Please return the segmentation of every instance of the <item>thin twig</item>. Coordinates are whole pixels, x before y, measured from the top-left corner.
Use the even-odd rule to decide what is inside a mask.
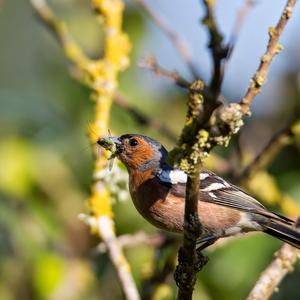
[[[176,71],[169,71],[160,66],[154,56],[151,55],[144,58],[139,64],[140,67],[151,70],[155,75],[166,78],[174,82],[178,86],[182,88],[191,92],[199,92],[193,88],[193,83],[188,82],[187,80],[180,76],[180,74]],[[202,92],[203,96],[209,101],[212,102],[211,105],[206,105],[205,108],[211,108],[215,109],[215,104],[218,103],[217,107],[226,100],[224,96],[216,93],[211,91],[211,89],[204,86]],[[209,110],[206,114],[203,114],[203,116],[210,116],[211,114]],[[193,82],[200,82],[198,81],[204,82],[201,80],[197,80]]]
[[[283,279],[287,274],[293,270],[293,267],[298,259],[300,258],[300,250],[288,244],[284,244],[274,255],[275,258],[263,272],[248,296],[246,300],[265,300],[269,299],[276,290]],[[300,223],[298,218],[298,224],[297,228],[299,228]]]
[[[175,134],[167,127],[161,123],[157,120],[150,117],[135,107],[131,105],[130,104],[122,94],[118,92],[119,93],[116,93],[114,97],[115,103],[124,109],[141,125],[145,127],[147,127],[159,132],[171,141],[175,142],[177,138]]]
[[[282,46],[278,42],[281,35],[286,25],[292,14],[295,5],[298,0],[288,0],[286,4],[279,20],[275,28],[270,26],[269,31],[269,40],[265,54],[262,57],[258,68],[251,80],[250,84],[246,93],[244,97],[240,103],[242,110],[244,114],[248,114],[250,111],[249,107],[256,95],[260,92],[263,85],[266,81],[267,74],[271,63],[273,58],[282,50]]]
[[[160,295],[156,294],[159,286],[164,284],[170,274],[174,271],[174,267],[176,260],[177,248],[179,240],[177,237],[171,236],[166,236],[163,242],[160,246],[155,249],[155,251],[151,275],[146,277],[142,282],[142,300],[161,299]],[[167,253],[167,256],[164,254]]]
[[[167,78],[175,82],[175,84],[182,88],[187,89],[189,89],[190,85],[190,83],[179,75],[178,72],[174,71],[168,71],[159,66],[154,56],[148,56],[139,63],[139,66],[143,68],[150,69],[155,75]]]
[[[123,248],[128,248],[135,247],[141,245],[145,245],[157,248],[161,247],[164,243],[167,246],[174,246],[174,243],[180,242],[180,235],[167,235],[163,232],[155,234],[148,234],[140,230],[139,232],[131,234],[127,234],[121,235],[117,237],[120,244]],[[222,248],[229,243],[234,240],[238,240],[244,238],[241,234],[236,236],[232,236],[225,239],[220,239],[206,250],[209,252],[213,252],[214,250]],[[107,245],[103,242],[100,242],[93,251],[94,254],[100,253],[104,253],[108,251]],[[252,234],[253,235],[258,233],[256,232],[248,233],[248,236]]]
[[[251,177],[259,170],[263,168],[274,158],[281,148],[291,143],[294,136],[299,134],[300,128],[300,121],[298,117],[296,120],[294,120],[284,128],[278,132],[272,137],[268,143],[258,155],[254,159],[242,172],[239,176],[240,180]]]
[[[237,14],[236,20],[235,21],[232,32],[229,39],[228,53],[222,66],[222,73],[224,74],[226,68],[234,50],[241,30],[244,22],[251,9],[255,6],[256,2],[256,0],[245,0],[244,4],[242,5]]]
[[[210,84],[210,89],[213,94],[216,99],[220,93],[223,78],[222,69],[222,60],[226,58],[228,51],[228,46],[224,47],[222,44],[223,37],[218,28],[217,24],[215,20],[214,13],[213,9],[214,1],[208,0],[202,0],[205,10],[205,16],[203,19],[203,24],[207,26],[209,33],[210,40],[208,46],[211,50],[211,54],[213,62],[213,72]]]
[[[189,47],[188,46],[186,41],[176,32],[173,29],[167,22],[159,13],[155,11],[143,0],[135,0],[142,8],[146,13],[153,21],[161,31],[165,33],[165,34],[170,40],[173,44],[184,62],[185,62],[194,78],[194,79],[198,79],[199,77],[198,71],[197,71],[193,62]]]
[[[141,231],[133,234],[126,234],[118,236],[118,240],[120,245],[125,248],[134,247],[141,244],[154,247],[159,247],[165,242],[166,238],[166,237],[163,233],[153,234],[148,234],[144,232]],[[108,251],[107,246],[104,242],[100,242],[96,248],[95,250],[98,252],[103,253]]]
[[[105,243],[108,249],[108,252],[110,259],[115,267],[120,281],[122,286],[122,290],[127,300],[139,300],[140,298],[136,287],[130,272],[130,267],[125,257],[121,246],[117,238],[113,229],[114,227],[114,223],[112,219],[107,216],[102,217],[97,219],[97,224],[99,232],[101,232],[101,236]]]
[[[54,36],[58,41],[64,50],[68,59],[72,61],[74,64],[78,64],[78,62],[86,62],[87,58],[78,45],[74,40],[65,24],[55,17],[53,12],[45,0],[31,0],[31,4],[37,16],[47,28],[51,31]]]

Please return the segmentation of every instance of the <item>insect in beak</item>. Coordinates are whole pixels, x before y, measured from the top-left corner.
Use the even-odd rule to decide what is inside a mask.
[[[107,136],[109,137],[101,138],[97,141],[98,146],[99,145],[112,153],[108,159],[109,160],[110,160],[109,166],[109,170],[111,170],[113,166],[114,159],[117,155],[118,154],[118,150],[117,145],[120,145],[121,143],[119,139],[111,136]]]

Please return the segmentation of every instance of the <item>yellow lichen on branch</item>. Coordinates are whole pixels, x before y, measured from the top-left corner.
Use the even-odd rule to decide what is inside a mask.
[[[95,113],[93,122],[90,126],[89,131],[89,137],[92,145],[95,145],[96,140],[103,136],[107,135],[111,105],[113,100],[118,83],[117,79],[119,72],[125,69],[129,64],[129,52],[131,47],[128,36],[122,30],[122,21],[124,6],[123,0],[91,0],[92,5],[105,32],[104,47],[104,56],[100,59],[92,59],[86,56],[81,49],[73,39],[64,23],[57,19],[45,0],[31,0],[32,5],[38,16],[43,22],[52,32],[61,45],[67,58],[70,60],[77,71],[77,78],[92,90],[92,98],[95,103]],[[82,218],[91,228],[93,232],[97,232],[102,238],[108,249],[110,258],[115,267],[126,299],[135,300],[139,300],[140,298],[131,274],[130,269],[114,231],[114,225],[110,191],[103,179],[98,177],[99,172],[107,167],[107,162],[108,154],[104,152],[102,155],[96,155],[93,178],[94,182],[91,189],[91,195],[88,201],[88,205],[90,212],[90,216],[82,216]]]
[[[100,137],[107,135],[110,111],[114,95],[117,85],[117,78],[119,71],[124,70],[129,64],[129,60],[128,56],[130,49],[130,43],[127,35],[122,32],[122,18],[124,7],[123,1],[118,0],[93,0],[92,4],[97,14],[102,17],[103,24],[105,32],[104,51],[104,55],[102,59],[95,61],[91,61],[87,64],[82,66],[82,70],[86,73],[88,80],[88,84],[93,90],[92,98],[95,102],[95,118],[92,124],[89,136],[92,144]],[[103,184],[95,182],[89,202],[89,207],[93,216],[98,217],[105,215],[111,217],[112,215],[109,192]],[[107,154],[103,152],[103,155],[97,157],[95,164],[95,174],[107,166]]]

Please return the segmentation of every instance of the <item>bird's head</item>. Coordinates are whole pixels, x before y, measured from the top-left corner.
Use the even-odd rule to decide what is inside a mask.
[[[119,137],[114,137],[102,138],[97,141],[98,144],[107,150],[111,151],[113,156],[117,156],[123,163],[127,168],[129,172],[134,171],[138,171],[143,172],[149,170],[155,170],[159,168],[166,163],[168,152],[160,143],[153,139],[149,137],[143,135],[137,134],[126,134]]]

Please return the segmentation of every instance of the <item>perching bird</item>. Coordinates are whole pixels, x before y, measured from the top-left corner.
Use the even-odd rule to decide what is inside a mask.
[[[187,179],[187,174],[181,170],[170,167],[166,161],[168,152],[159,142],[149,137],[137,134],[126,134],[117,138],[111,137],[97,140],[99,145],[111,151],[113,156],[117,156],[127,168],[129,175],[129,189],[134,204],[139,213],[148,221],[155,226],[161,229],[173,232],[183,232],[184,216],[185,190]],[[200,176],[200,184],[198,210],[199,218],[204,232],[199,239],[201,250],[214,243],[217,239],[251,231],[261,231],[271,235],[300,249],[300,234],[290,226],[295,222],[287,218],[269,211],[260,203],[245,192],[209,171],[203,170]]]

